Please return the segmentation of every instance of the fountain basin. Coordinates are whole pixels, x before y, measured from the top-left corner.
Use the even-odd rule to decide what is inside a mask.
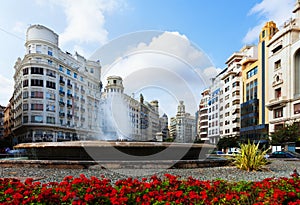
[[[29,159],[40,160],[56,160],[99,161],[134,161],[169,160],[192,160],[205,159],[208,152],[216,147],[214,145],[204,144],[181,143],[159,142],[142,142],[120,141],[70,141],[68,142],[49,142],[27,143],[18,144],[13,148],[18,149],[25,149]]]

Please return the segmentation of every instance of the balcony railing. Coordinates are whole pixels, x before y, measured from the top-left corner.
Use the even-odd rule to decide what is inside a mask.
[[[65,117],[65,113],[61,112],[59,113],[59,117]]]
[[[65,106],[65,102],[61,101],[59,101],[59,105],[61,106]]]
[[[68,83],[67,86],[68,88],[72,88],[72,84]]]
[[[73,97],[71,93],[67,93],[67,97],[70,98],[72,98]]]
[[[72,114],[67,114],[67,118],[72,118]]]
[[[72,108],[72,104],[68,103],[67,102],[67,107],[70,108]]]
[[[61,90],[60,89],[59,94],[62,96],[66,95],[65,94],[65,92]]]
[[[59,82],[61,85],[65,85],[65,81],[63,80],[59,80]]]

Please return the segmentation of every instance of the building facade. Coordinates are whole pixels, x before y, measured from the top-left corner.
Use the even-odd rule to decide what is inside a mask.
[[[278,31],[272,38],[267,45],[269,49],[268,50],[269,74],[268,89],[269,100],[266,105],[269,110],[269,131],[271,134],[275,131],[283,127],[285,123],[292,123],[294,122],[299,124],[300,112],[300,40],[300,4],[298,0],[293,11],[295,16],[284,23],[281,30]]]
[[[129,96],[124,93],[124,88],[122,78],[118,76],[111,76],[107,78],[107,84],[102,95],[100,104],[101,116],[103,116],[101,119],[101,128],[102,132],[100,138],[104,140],[122,140],[145,141],[151,141],[156,139],[156,133],[161,132],[159,124],[159,114],[158,107],[159,109],[158,101],[155,100],[150,102],[145,101],[143,96],[141,94],[139,100],[133,99],[135,98]]]
[[[58,46],[59,36],[48,28],[41,25],[34,25],[29,27],[27,31],[25,44],[26,52],[23,58],[19,58],[15,64],[13,104],[14,126],[12,131],[16,137],[15,143],[37,141],[56,141],[73,140],[94,138],[99,134],[100,130],[98,106],[100,100],[101,86],[100,78],[101,76],[101,67],[99,62],[89,61],[77,53],[74,56],[67,52],[63,52]]]
[[[183,101],[179,101],[179,104],[177,108],[177,112],[176,117],[172,117],[171,119],[170,126],[170,134],[172,138],[173,138],[175,142],[188,143],[194,142],[196,137],[196,126],[195,128],[196,122],[195,117],[190,115],[190,114],[185,112],[185,106]]]
[[[258,55],[257,59],[253,58],[245,58],[242,63],[242,75],[243,95],[241,107],[241,121],[240,140],[246,142],[249,140],[256,142],[265,142],[268,138],[269,131],[268,126],[268,110],[266,107],[269,98],[268,93],[268,81],[269,73],[267,56],[268,54],[268,49],[267,45],[270,40],[278,30],[274,22],[267,22],[263,28],[259,36],[258,51]]]
[[[4,137],[4,119],[5,107],[0,105],[0,139]]]
[[[208,115],[209,117],[208,108],[208,103],[210,96],[210,89],[206,89],[201,93],[202,97],[200,102],[199,109],[197,115],[197,136],[198,136],[200,140],[204,141],[209,140],[208,135]]]
[[[220,73],[216,76],[216,77],[212,79],[212,84],[210,87],[210,97],[208,103],[208,114],[209,112],[208,119],[208,133],[207,137],[209,138],[209,143],[213,144],[217,144],[221,136],[220,135],[220,117],[222,117],[220,114],[220,103],[224,103],[219,99],[223,99],[223,89],[222,91],[223,85],[223,81],[221,80],[223,73],[227,70],[225,69]]]

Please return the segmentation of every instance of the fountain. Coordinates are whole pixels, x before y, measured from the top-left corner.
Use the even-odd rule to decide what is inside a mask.
[[[22,165],[27,164],[40,167],[42,166],[80,168],[86,168],[93,165],[99,165],[103,168],[193,168],[202,167],[221,166],[227,163],[227,160],[221,159],[215,159],[207,158],[207,153],[216,147],[214,145],[204,144],[157,142],[110,141],[109,141],[80,141],[58,142],[50,142],[28,143],[19,144],[14,147],[16,149],[24,149],[27,151],[29,160],[20,162]],[[16,162],[13,163],[16,167]]]

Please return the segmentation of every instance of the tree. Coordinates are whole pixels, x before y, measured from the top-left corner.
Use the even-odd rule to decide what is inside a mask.
[[[294,123],[290,124],[285,123],[283,127],[277,130],[272,134],[271,135],[271,141],[272,145],[279,145],[284,144],[288,142],[294,142],[298,141],[299,135],[299,126],[297,123],[293,122]]]
[[[232,147],[239,147],[238,140],[239,139],[235,136],[236,137],[224,137],[219,140],[217,146],[219,150],[223,148],[224,149]]]

